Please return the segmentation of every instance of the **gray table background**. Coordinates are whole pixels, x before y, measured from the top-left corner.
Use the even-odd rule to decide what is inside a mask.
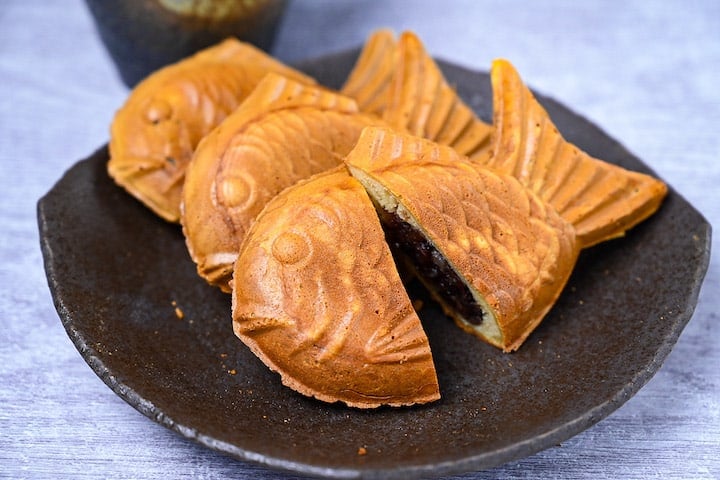
[[[292,477],[228,458],[199,446],[148,420],[113,394],[86,365],[66,335],[54,309],[45,280],[35,218],[36,202],[68,168],[107,141],[110,119],[127,94],[96,35],[82,0],[4,0],[0,1],[0,303],[0,478],[246,478],[283,479]],[[717,226],[720,220],[720,1],[685,1],[531,2],[509,1],[294,1],[281,28],[274,53],[283,60],[293,61],[359,45],[371,30],[384,26],[417,31],[432,54],[470,68],[487,69],[494,57],[510,58],[529,84],[588,117],[647,163]],[[662,369],[634,398],[605,420],[564,443],[530,457],[488,471],[460,476],[467,479],[508,478],[720,478],[720,297],[720,263],[713,257],[696,312]]]

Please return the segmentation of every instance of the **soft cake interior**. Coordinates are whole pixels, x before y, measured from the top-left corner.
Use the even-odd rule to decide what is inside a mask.
[[[360,169],[349,166],[350,172],[364,187],[373,201],[393,254],[405,256],[410,267],[447,313],[465,328],[470,328],[492,343],[502,343],[502,335],[493,311],[482,296],[477,292],[435,245],[415,218],[389,190]]]

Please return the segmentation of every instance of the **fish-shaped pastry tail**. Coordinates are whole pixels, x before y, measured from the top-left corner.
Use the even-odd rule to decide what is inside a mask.
[[[581,245],[587,247],[606,240],[624,235],[627,230],[651,215],[658,209],[667,191],[666,184],[652,176],[628,170],[592,157],[564,139],[544,109],[521,79],[514,67],[506,60],[495,60],[491,70],[493,93],[494,136],[491,150],[485,163],[490,168],[514,176],[553,207],[574,226]]]
[[[196,262],[199,274],[211,284],[229,292],[233,262],[249,227],[257,215],[271,198],[296,182],[317,173],[338,166],[353,146],[363,127],[382,122],[378,117],[359,113],[355,100],[323,87],[304,84],[270,72],[242,104],[213,130],[198,146],[187,169],[182,198],[182,224],[191,258]]]
[[[372,204],[363,188],[342,166],[297,183],[273,198],[252,226],[235,264],[232,310],[234,332],[268,367],[280,374],[284,384],[301,393],[328,402],[340,401],[358,408],[373,408],[383,405],[399,406],[430,402],[439,399],[439,388],[427,337],[401,282]]]
[[[356,62],[340,91],[344,94],[356,100],[361,111],[373,114],[381,115],[385,108],[390,81],[397,62],[397,52],[395,35],[390,29],[382,29],[372,33],[366,41]]]
[[[398,42],[398,60],[392,78],[386,107],[382,117],[393,127],[453,148],[461,154],[473,158],[482,157],[489,147],[492,127],[478,118],[472,109],[468,107],[446,80],[440,68],[426,50],[419,38],[413,32],[403,32]]]
[[[269,71],[279,72],[302,83],[315,83],[310,77],[281,63],[253,46],[234,40],[227,40],[180,61],[156,71],[135,87],[112,121],[110,134],[108,172],[115,181],[160,216],[168,221],[177,222],[180,216],[179,207],[186,167],[199,141],[241,103]]]
[[[506,351],[516,350],[541,321],[559,296],[575,264],[579,251],[573,227],[539,197],[513,177],[484,168],[450,148],[416,137],[377,127],[368,127],[363,132],[356,146],[345,159],[351,174],[361,182],[375,203],[391,245],[407,257],[417,275],[457,324],[465,330]]]

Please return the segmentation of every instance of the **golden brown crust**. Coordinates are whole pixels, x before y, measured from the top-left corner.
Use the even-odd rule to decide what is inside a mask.
[[[188,248],[201,276],[211,283],[228,292],[233,263],[245,234],[259,212],[274,196],[297,181],[341,164],[344,156],[351,149],[364,126],[380,123],[379,118],[357,113],[357,105],[352,99],[319,87],[305,85],[270,73],[239,108],[229,116],[201,142],[187,170],[183,195],[182,222]]]
[[[539,104],[511,64],[504,60],[495,60],[491,73],[493,92],[495,130],[492,149],[483,163],[496,170],[514,176],[556,209],[567,221],[574,225],[581,245],[587,247],[611,238],[622,236],[624,232],[651,215],[657,210],[668,190],[664,183],[648,175],[627,170],[592,157],[564,139],[552,122],[544,108]]]
[[[179,220],[179,208],[185,169],[199,141],[237,107],[269,71],[279,72],[303,82],[314,83],[312,79],[284,65],[251,45],[232,40],[228,40],[177,63],[158,70],[138,85],[115,115],[111,127],[109,173],[117,183],[163,218],[174,223]]]
[[[233,324],[236,335],[270,368],[280,373],[283,383],[301,393],[329,402],[341,401],[351,406],[370,409],[384,404],[397,406],[429,402],[439,398],[438,386],[427,338],[400,281],[374,209],[362,186],[341,167],[298,183],[283,192],[269,203],[250,230],[235,265],[233,297]]]
[[[426,50],[417,35],[411,32],[404,32],[398,41],[397,64],[392,76],[387,102],[383,117],[389,124],[397,129],[452,147],[461,154],[472,158],[483,157],[488,148],[492,127],[479,119],[447,82],[441,70]]]
[[[361,111],[373,114],[381,115],[385,108],[387,101],[387,94],[392,76],[397,63],[397,52],[395,35],[391,30],[382,29],[372,33],[366,42],[353,68],[340,91],[344,94],[356,100]]]
[[[550,309],[562,290],[574,266],[578,252],[573,227],[562,219],[555,211],[513,177],[494,173],[459,155],[452,149],[422,139],[380,128],[366,128],[356,146],[346,159],[352,174],[361,180],[378,204],[395,211],[423,233],[491,310],[494,318],[487,316],[482,323],[496,321],[497,329],[490,324],[475,329],[457,313],[432,282],[427,284],[462,327],[506,351],[516,350]]]

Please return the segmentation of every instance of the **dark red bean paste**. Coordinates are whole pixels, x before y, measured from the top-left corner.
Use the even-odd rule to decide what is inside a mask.
[[[484,313],[481,307],[474,299],[472,293],[445,258],[419,230],[403,220],[395,212],[388,212],[382,208],[377,208],[387,240],[394,254],[400,252],[409,258],[417,272],[426,282],[433,285],[436,292],[444,298],[446,303],[471,324],[478,325],[482,323]]]

